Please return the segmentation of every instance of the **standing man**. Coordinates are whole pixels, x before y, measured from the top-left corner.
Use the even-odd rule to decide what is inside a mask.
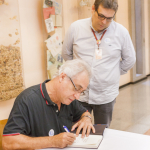
[[[119,83],[120,75],[127,73],[128,70],[132,68],[136,60],[134,48],[129,34],[126,28],[120,24],[113,21],[118,8],[117,0],[95,0],[94,6],[93,4],[92,9],[92,17],[90,18],[79,20],[71,24],[71,25],[65,37],[63,45],[62,54],[64,59],[67,60],[75,59],[79,58],[84,60],[90,65],[93,72],[93,75],[90,81],[88,88],[80,98],[79,101],[81,101],[82,105],[87,108],[90,113],[93,109],[94,115],[95,124],[105,124],[109,127],[110,123],[112,119],[112,113],[116,97],[119,93]]]

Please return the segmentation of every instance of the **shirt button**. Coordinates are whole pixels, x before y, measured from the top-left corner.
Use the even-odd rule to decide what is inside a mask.
[[[58,110],[55,111],[58,112]]]

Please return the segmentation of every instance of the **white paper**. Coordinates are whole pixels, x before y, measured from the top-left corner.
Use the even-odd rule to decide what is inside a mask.
[[[56,29],[55,27],[55,34],[56,32],[59,36],[61,43],[62,41],[62,28],[61,27],[57,27]]]
[[[62,24],[62,16],[60,15],[56,15],[55,19],[56,17],[55,22],[55,26],[60,26],[61,28]]]
[[[47,48],[51,51],[51,53],[53,56],[54,57],[60,52],[62,48],[62,44],[60,40],[60,38],[58,34],[59,33],[55,33],[55,34],[51,36],[51,37],[44,41],[48,44],[46,44]]]
[[[52,18],[53,24],[55,26],[56,26],[55,21],[56,23],[55,19],[55,15],[50,15],[50,18]]]
[[[60,15],[61,15],[62,9],[62,4],[59,3],[55,1],[54,0],[53,5],[55,8],[55,14]]]
[[[63,27],[62,26],[62,16],[60,15],[51,15],[50,18],[52,19],[54,27],[55,26]]]
[[[54,26],[52,18],[49,18],[45,20],[46,28],[48,33],[51,33],[49,32],[54,31]]]
[[[51,62],[51,54],[49,50],[47,50],[47,70],[50,70],[50,66],[54,64]]]

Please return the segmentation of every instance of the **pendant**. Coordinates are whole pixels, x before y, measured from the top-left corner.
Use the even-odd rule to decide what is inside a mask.
[[[97,40],[97,44],[100,45],[101,41],[102,40]]]

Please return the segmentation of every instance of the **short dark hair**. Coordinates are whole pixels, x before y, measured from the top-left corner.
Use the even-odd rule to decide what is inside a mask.
[[[105,8],[109,9],[113,9],[116,13],[118,9],[118,1],[116,0],[95,0],[95,4],[94,2],[95,7],[95,11],[97,11],[99,6],[101,5]]]

